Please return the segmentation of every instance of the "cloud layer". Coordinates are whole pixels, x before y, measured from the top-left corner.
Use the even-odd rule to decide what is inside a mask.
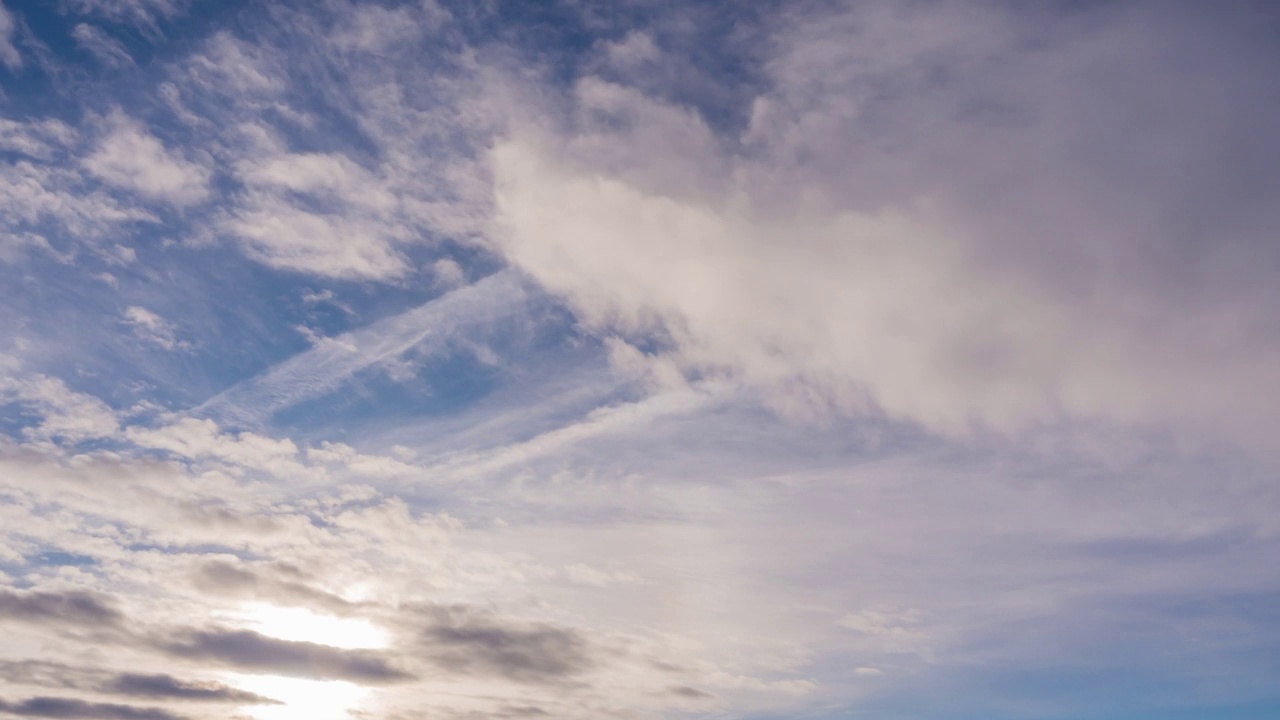
[[[0,717],[315,720],[760,717],[1274,717],[1280,642],[1276,461],[1280,352],[1276,305],[1280,17],[1270,4],[1119,1],[1025,5],[974,0],[740,4],[372,2],[192,3],[176,0],[73,0],[0,12],[0,635]]]

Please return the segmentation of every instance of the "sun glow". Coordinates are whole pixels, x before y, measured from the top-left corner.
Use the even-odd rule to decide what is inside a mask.
[[[227,683],[278,702],[247,707],[246,713],[255,720],[350,720],[352,711],[364,707],[372,694],[371,689],[350,682],[337,680],[318,680],[268,675],[233,674],[227,676]],[[228,616],[236,624],[264,635],[282,640],[311,643],[346,649],[383,649],[391,644],[390,633],[366,619],[336,617],[297,607],[285,607],[263,603],[250,603],[240,606]]]
[[[228,683],[243,690],[276,700],[282,704],[257,705],[246,708],[249,715],[256,720],[349,720],[352,711],[363,706],[371,694],[371,690],[346,681],[322,681],[274,676],[235,674],[227,677]]]
[[[390,637],[386,630],[367,620],[356,618],[344,618],[316,613],[307,609],[292,607],[284,607],[261,603],[253,603],[243,606],[234,616],[240,623],[261,634],[284,640],[314,643],[348,649],[379,649],[389,647]]]

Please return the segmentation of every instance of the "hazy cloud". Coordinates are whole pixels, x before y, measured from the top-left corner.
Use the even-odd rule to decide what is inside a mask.
[[[166,674],[142,674],[126,673],[116,677],[101,687],[103,692],[162,700],[169,699],[178,700],[249,704],[275,704],[279,702],[255,694],[233,688],[221,683],[208,681],[202,682],[182,680]]]
[[[330,593],[317,589],[299,579],[300,574],[295,568],[284,571],[277,569],[239,566],[224,560],[208,560],[193,571],[192,576],[196,587],[206,592],[231,597],[241,597],[254,600],[273,600],[286,604],[299,603],[340,613],[350,612],[353,608],[352,603]]]
[[[159,642],[158,647],[175,657],[213,662],[235,668],[303,678],[328,678],[375,684],[401,682],[413,679],[412,675],[396,668],[385,657],[370,651],[341,649],[317,644],[274,639],[251,631],[218,629],[182,631],[172,639]]]
[[[151,35],[160,33],[160,22],[171,20],[184,13],[190,4],[190,0],[59,0],[63,6],[75,13],[98,17],[108,22],[130,24]]]
[[[591,669],[594,663],[586,641],[572,630],[536,624],[503,623],[496,618],[463,608],[441,608],[428,612],[433,624],[424,631],[424,647],[438,665],[453,672],[491,675],[523,682],[553,682],[567,679]]]
[[[45,13],[9,2],[0,17],[0,62],[11,71],[0,126],[0,508],[0,715],[59,717],[267,717],[647,719],[710,713],[720,717],[1092,717],[1121,708],[1139,715],[1214,713],[1275,705],[1280,487],[1274,482],[1280,363],[1277,299],[1280,93],[1274,3],[968,1],[776,3],[437,3],[418,0],[236,3],[178,0],[59,0]]]
[[[11,702],[0,700],[0,712],[23,717],[71,719],[130,720],[179,720],[184,717],[159,708],[148,708],[116,704],[91,702],[70,698],[48,697],[36,697],[18,702]]]
[[[15,71],[21,68],[23,64],[22,55],[14,44],[14,39],[16,28],[14,16],[3,3],[0,3],[0,61],[11,71]]]
[[[93,627],[119,625],[123,619],[122,614],[102,597],[83,591],[54,592],[46,591],[33,591],[19,592],[0,589],[0,618],[22,621],[56,625],[65,623]]]
[[[72,35],[79,46],[92,55],[102,64],[110,68],[116,68],[135,64],[133,59],[123,44],[100,28],[89,24],[81,23],[74,28]]]
[[[457,289],[420,306],[333,338],[211,398],[198,411],[239,421],[262,422],[273,413],[308,399],[321,396],[335,389],[357,372],[391,361],[414,347],[419,353],[444,350],[462,334],[473,329],[482,330],[490,324],[522,313],[530,295],[517,275],[500,271],[469,286]]]

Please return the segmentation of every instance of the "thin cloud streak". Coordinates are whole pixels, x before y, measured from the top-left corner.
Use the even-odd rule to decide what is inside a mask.
[[[487,324],[522,313],[530,296],[518,274],[510,271],[502,271],[396,316],[378,321],[366,327],[330,338],[316,346],[275,366],[258,376],[225,390],[194,409],[192,414],[218,418],[241,425],[258,426],[268,421],[271,415],[306,400],[322,396],[339,388],[355,374],[395,359],[414,347],[425,353],[441,352],[467,332],[484,328]]]

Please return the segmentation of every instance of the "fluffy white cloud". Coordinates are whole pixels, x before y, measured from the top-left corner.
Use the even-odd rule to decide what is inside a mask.
[[[40,375],[0,377],[0,400],[22,404],[40,415],[39,422],[25,430],[27,435],[40,439],[58,439],[73,443],[84,440],[114,436],[120,428],[114,412],[100,399],[70,390],[60,379]]]
[[[138,336],[167,350],[181,350],[190,349],[190,343],[178,339],[176,326],[153,312],[139,306],[129,306],[124,313],[124,322],[132,326]]]
[[[360,279],[391,279],[405,276],[410,267],[405,256],[389,242],[405,238],[405,230],[373,219],[309,211],[276,198],[263,198],[237,212],[222,225],[225,231],[242,242],[251,257],[269,266],[326,277]]]
[[[0,148],[18,155],[18,159],[0,166],[0,217],[5,221],[6,231],[0,234],[0,255],[7,261],[16,261],[25,249],[39,248],[64,261],[71,259],[80,247],[110,254],[116,251],[104,248],[103,238],[135,223],[155,221],[154,214],[100,189],[91,188],[73,160],[81,133],[65,123],[51,118],[17,121],[0,118]]]
[[[181,151],[167,148],[140,123],[116,109],[103,120],[103,134],[94,151],[81,161],[87,171],[111,185],[136,192],[148,198],[180,206],[188,206],[204,200],[209,194],[210,171],[202,165],[187,159]]]
[[[738,145],[718,137],[694,112],[591,77],[576,87],[570,133],[534,118],[492,149],[496,187],[496,248],[563,298],[597,330],[660,339],[691,372],[724,371],[757,387],[776,406],[792,416],[877,410],[949,433],[985,427],[1011,431],[1070,418],[1179,427],[1264,445],[1280,425],[1275,406],[1263,400],[1280,388],[1280,336],[1269,321],[1266,275],[1238,261],[1239,253],[1272,254],[1255,231],[1236,232],[1193,251],[1183,217],[1215,217],[1227,208],[1188,206],[1198,176],[1249,187],[1234,161],[1213,156],[1220,138],[1257,129],[1256,122],[1204,108],[1249,105],[1258,79],[1227,86],[1200,85],[1163,65],[1166,49],[1187,42],[1192,52],[1211,57],[1222,36],[1188,37],[1184,25],[1144,23],[1142,14],[1116,10],[1101,24],[1049,37],[1040,50],[1014,55],[1013,46],[1037,30],[1026,18],[1000,10],[870,3],[838,13],[793,17],[776,41],[767,90],[758,97]],[[1152,126],[1170,142],[1162,155],[1109,139],[1116,133],[1139,137]],[[1241,204],[1245,227],[1265,227],[1275,212],[1265,205]],[[1280,120],[1276,107],[1259,105],[1257,111]],[[1166,182],[1170,173],[1187,178],[1182,187]]]

